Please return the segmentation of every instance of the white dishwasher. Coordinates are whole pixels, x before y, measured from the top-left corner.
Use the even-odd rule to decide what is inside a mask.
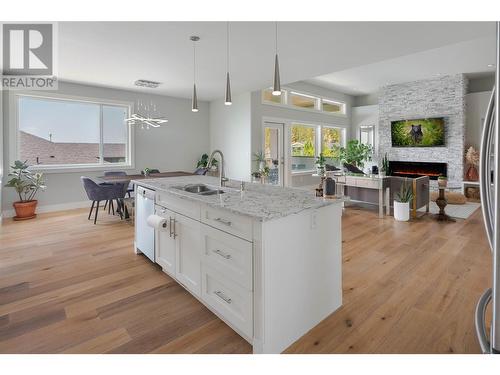
[[[154,214],[154,207],[155,191],[153,190],[138,186],[136,192],[135,223],[135,247],[137,253],[142,253],[155,263],[155,229],[147,224],[147,219],[149,216]]]

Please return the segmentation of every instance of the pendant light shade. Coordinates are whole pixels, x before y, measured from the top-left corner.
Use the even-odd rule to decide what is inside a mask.
[[[277,96],[281,95],[280,73],[279,70],[278,48],[278,24],[276,21],[275,26],[275,56],[274,73],[273,88],[272,95]]]
[[[196,84],[193,85],[192,103],[192,112],[198,112],[198,106],[197,97]]]
[[[231,88],[230,84],[229,65],[229,22],[227,22],[226,35],[226,61],[227,71],[226,78],[225,99],[225,105],[228,106],[232,104]]]
[[[227,72],[226,81],[225,101],[225,105],[231,105],[232,103],[231,92],[230,81],[229,72]]]
[[[192,112],[198,112],[197,92],[196,87],[196,43],[200,38],[197,36],[191,36],[190,39],[193,43],[193,84],[192,105]]]

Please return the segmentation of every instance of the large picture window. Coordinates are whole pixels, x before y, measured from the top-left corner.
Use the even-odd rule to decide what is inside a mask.
[[[111,165],[130,165],[130,135],[129,126],[124,120],[129,116],[129,106],[83,101],[20,95],[17,99],[18,160],[27,160],[29,165],[54,167],[56,166],[67,167]]]
[[[317,125],[296,123],[292,123],[290,127],[290,141],[291,169],[292,173],[298,174],[308,172],[314,172],[316,168],[315,165],[316,158],[322,153],[327,159],[329,163],[337,164],[339,156],[339,146],[345,146],[345,128],[323,125]]]
[[[303,171],[310,171],[314,169],[314,163],[316,155],[316,126],[297,124],[292,124],[291,129],[291,145],[292,167],[292,171],[300,172]]]

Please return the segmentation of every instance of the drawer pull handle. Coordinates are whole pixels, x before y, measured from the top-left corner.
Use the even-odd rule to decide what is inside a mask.
[[[228,226],[231,226],[232,224],[232,222],[221,218],[215,218],[214,221],[216,221]]]
[[[214,253],[228,260],[231,259],[231,255],[225,253],[218,249],[212,251],[214,252]]]
[[[228,304],[231,304],[232,302],[231,298],[229,298],[225,296],[224,295],[221,291],[215,291],[214,294],[218,297],[224,301]]]

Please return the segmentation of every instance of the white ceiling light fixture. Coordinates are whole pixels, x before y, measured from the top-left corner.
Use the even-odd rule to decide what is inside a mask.
[[[192,112],[198,112],[197,92],[196,87],[196,42],[200,40],[200,37],[196,36],[191,36],[190,39],[193,43],[193,84],[192,105]]]
[[[146,104],[139,99],[137,106],[137,111],[124,121],[132,125],[140,125],[142,129],[150,129],[150,127],[156,128],[162,126],[160,125],[169,121],[165,117],[156,117],[157,111],[157,107],[152,101]]]
[[[281,95],[280,74],[279,69],[278,48],[278,22],[275,22],[275,58],[274,73],[273,88],[272,95],[277,96]]]
[[[229,64],[229,48],[230,44],[229,33],[229,22],[227,22],[226,33],[226,63],[227,69],[226,80],[225,101],[224,105],[228,106],[232,104],[232,100],[230,83]]]

